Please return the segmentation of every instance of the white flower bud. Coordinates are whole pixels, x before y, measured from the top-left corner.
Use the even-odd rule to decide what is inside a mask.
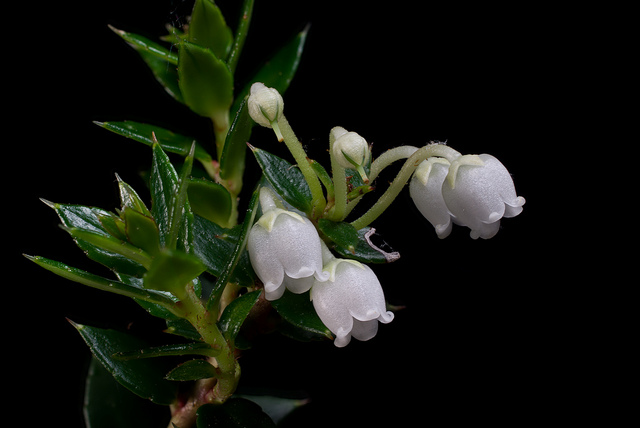
[[[452,229],[452,217],[450,212],[447,207],[442,194],[442,186],[448,174],[450,163],[445,159],[436,157],[432,157],[422,162],[418,167],[414,173],[410,183],[410,195],[418,209],[422,214],[434,227],[438,237],[442,239],[448,236]]]
[[[308,291],[313,284],[313,279],[320,281],[326,281],[330,273],[322,271],[322,250],[320,238],[314,225],[306,218],[294,212],[279,208],[273,192],[266,188],[262,188],[260,194],[260,200],[263,211],[263,215],[253,226],[249,234],[247,242],[247,248],[252,266],[257,275],[264,284],[266,300],[275,300],[282,296],[286,288],[295,293],[302,293]]]
[[[283,108],[284,104],[283,99],[279,92],[275,89],[266,87],[263,83],[257,82],[251,85],[248,101],[248,107],[251,118],[257,123],[270,129],[273,125],[283,113]]]
[[[378,322],[388,323],[393,320],[394,314],[386,309],[385,297],[381,286],[375,274],[368,266],[352,260],[340,259],[333,259],[324,266],[325,270],[330,272],[329,280],[325,282],[315,281],[311,291],[311,296],[315,310],[322,321],[336,336],[334,344],[339,347],[345,347],[350,341],[352,336],[358,340],[367,341],[376,335],[378,327]]]
[[[486,154],[482,154],[478,156],[462,156],[452,163],[449,174],[442,187],[442,195],[448,209],[455,218],[456,223],[469,227],[471,231],[470,235],[474,239],[480,238],[488,239],[494,236],[498,231],[501,217],[515,217],[522,211],[525,199],[516,195],[515,187],[510,174],[501,162],[493,156]]]
[[[331,139],[336,138],[332,145],[332,154],[340,166],[349,169],[353,169],[367,164],[370,157],[370,149],[368,144],[365,139],[355,132],[348,132],[340,127],[334,127],[331,132]]]

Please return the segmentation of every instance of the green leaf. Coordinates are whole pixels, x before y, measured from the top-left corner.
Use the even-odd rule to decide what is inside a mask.
[[[194,213],[210,221],[225,227],[228,225],[231,214],[232,206],[231,196],[226,188],[221,185],[205,179],[190,179],[188,189],[189,202]]]
[[[235,101],[231,111],[233,115],[238,111],[243,100],[249,93],[251,85],[256,82],[262,82],[268,87],[276,88],[282,94],[284,94],[293,78],[298,68],[308,33],[309,27],[307,27],[286,44],[260,68],[258,72],[252,77],[236,95]]]
[[[344,222],[335,222],[325,219],[320,219],[318,222],[318,227],[324,234],[335,243],[355,255],[355,249],[359,242],[359,236],[355,228],[351,224]]]
[[[178,154],[182,156],[187,156],[193,142],[196,141],[195,158],[204,163],[210,163],[212,159],[208,152],[203,148],[202,144],[190,137],[184,136],[154,125],[132,121],[123,121],[119,122],[93,122],[104,128],[117,134],[152,147],[154,143],[153,135],[155,135],[156,140],[165,151]]]
[[[246,399],[237,397],[233,397],[221,405],[208,404],[200,406],[197,412],[197,428],[211,428],[215,427],[236,428],[275,428],[276,426],[266,413],[263,412],[259,405]]]
[[[124,207],[122,214],[125,225],[125,230],[128,241],[133,245],[140,248],[152,257],[156,256],[160,250],[159,232],[157,226],[152,218],[141,213],[129,207]]]
[[[174,402],[177,392],[177,385],[164,379],[164,375],[168,372],[170,366],[162,359],[146,360],[119,360],[112,356],[119,352],[127,352],[148,347],[147,343],[137,337],[115,330],[103,329],[72,323],[90,348],[93,354],[114,378],[121,384],[139,396],[150,400],[157,404],[168,405]]]
[[[83,411],[86,428],[153,428],[166,424],[164,412],[159,412],[157,405],[134,394],[117,382],[113,377],[96,358],[92,358],[89,367],[85,384]]]
[[[209,378],[216,377],[217,372],[215,367],[205,360],[199,359],[194,359],[181,364],[172,370],[166,375],[166,379],[172,381],[190,381]]]
[[[295,294],[287,291],[281,298],[272,302],[272,305],[283,319],[296,329],[292,331],[285,326],[283,333],[298,340],[333,339],[332,332],[324,325],[316,313],[310,298],[309,293]]]
[[[175,198],[178,190],[179,182],[178,175],[168,157],[157,143],[152,146],[153,152],[153,159],[150,177],[150,183],[152,203],[151,213],[158,227],[161,245],[166,246],[168,242],[171,228],[172,209],[175,205]]]
[[[120,196],[121,205],[122,209],[130,208],[148,217],[151,217],[151,213],[133,188],[126,183],[116,174],[116,177],[118,181]]]
[[[24,256],[49,271],[69,280],[94,288],[153,303],[160,305],[166,308],[170,308],[174,306],[174,300],[165,294],[151,290],[146,290],[121,282],[107,279],[67,265],[63,263],[38,256]]]
[[[215,56],[213,52],[200,46],[187,42],[179,43],[179,56],[178,71],[180,88],[185,102],[189,108],[197,114],[210,118],[217,118],[227,114],[233,100],[233,77],[226,64]]]
[[[210,356],[214,356],[219,353],[219,349],[214,349],[208,344],[201,342],[194,342],[196,343],[166,345],[128,352],[121,352],[114,354],[114,358],[125,360],[173,356],[195,355]]]
[[[238,334],[243,323],[253,307],[257,302],[263,290],[257,290],[245,294],[232,301],[225,309],[218,323],[219,326],[227,341],[233,342]]]
[[[157,43],[143,36],[118,29],[110,25],[109,28],[122,38],[135,49],[139,51],[144,51],[172,64],[177,65],[178,63],[178,57],[176,53]]]
[[[277,156],[260,149],[250,146],[251,149],[267,180],[278,194],[287,202],[296,208],[306,213],[310,212],[312,208],[312,196],[308,185],[299,169],[283,159]]]
[[[231,48],[233,40],[233,35],[224,18],[218,6],[212,0],[196,0],[192,11],[191,18],[188,29],[188,41],[210,50],[216,57],[225,60]]]
[[[152,257],[143,250],[115,237],[89,231],[77,228],[71,228],[63,227],[69,234],[78,241],[85,242],[102,251],[108,253],[116,254],[140,264],[146,268],[150,266]]]
[[[145,289],[164,291],[171,293],[179,299],[183,300],[187,298],[185,289],[186,285],[206,270],[204,264],[195,256],[179,251],[165,249],[154,258],[150,267],[144,278],[144,285]]]
[[[247,144],[249,140],[254,122],[249,115],[247,103],[247,97],[242,101],[225,140],[220,163],[220,174],[223,179],[229,180],[237,186],[234,190],[235,194],[239,193],[241,189],[237,188],[241,185],[245,167],[245,159]]]
[[[233,45],[231,51],[228,56],[227,63],[232,73],[234,73],[249,30],[254,4],[254,0],[244,0],[240,13],[240,18],[237,26]]]

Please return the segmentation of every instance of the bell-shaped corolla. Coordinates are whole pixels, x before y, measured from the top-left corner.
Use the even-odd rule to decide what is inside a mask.
[[[393,320],[394,314],[386,309],[386,304],[384,294],[378,278],[369,267],[354,260],[334,259],[324,265],[324,270],[330,272],[329,281],[321,282],[316,280],[311,290],[311,298],[316,312],[324,324],[335,336],[334,344],[338,347],[344,347],[349,343],[352,337],[362,341],[369,340],[376,335],[378,328],[378,322],[388,323]]]
[[[286,289],[296,293],[303,293],[309,290],[313,284],[314,280],[325,281],[329,278],[329,273],[322,270],[322,249],[319,235],[313,224],[305,217],[295,212],[279,207],[277,200],[273,192],[266,188],[262,188],[260,194],[260,201],[263,213],[259,220],[254,224],[248,235],[247,248],[252,266],[257,276],[264,284],[265,296],[266,300],[275,300],[281,297]]]
[[[461,156],[451,163],[447,177],[442,186],[442,195],[445,203],[455,222],[471,229],[470,235],[474,239],[480,238],[488,239],[494,236],[498,232],[500,225],[500,219],[504,217],[514,217],[522,212],[525,198],[517,196],[513,180],[510,174],[501,162],[492,155],[482,154]]]
[[[422,162],[415,171],[412,177],[409,188],[411,197],[417,208],[422,214],[434,227],[438,237],[442,239],[448,236],[452,229],[452,216],[444,200],[442,193],[442,187],[449,171],[450,163],[445,159],[436,157],[432,157]]]

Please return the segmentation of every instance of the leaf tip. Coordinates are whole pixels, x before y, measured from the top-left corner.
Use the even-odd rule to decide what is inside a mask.
[[[43,198],[39,198],[41,202],[42,202],[48,206],[53,209],[57,209],[58,205],[58,204],[55,203],[50,201]]]

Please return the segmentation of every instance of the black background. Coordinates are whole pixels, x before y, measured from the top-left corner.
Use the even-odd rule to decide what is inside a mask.
[[[306,344],[271,335],[241,357],[242,385],[304,391],[312,398],[290,426],[324,426],[335,423],[380,426],[393,419],[402,426],[425,420],[438,426],[482,423],[507,426],[547,423],[551,419],[568,421],[577,413],[594,412],[574,402],[575,390],[580,388],[580,360],[571,350],[581,330],[564,312],[568,305],[563,272],[556,271],[542,232],[550,188],[541,178],[539,145],[560,142],[563,131],[557,129],[571,84],[561,65],[571,60],[573,37],[559,37],[565,17],[553,10],[527,5],[496,7],[476,3],[446,6],[408,2],[256,1],[252,29],[238,67],[237,81],[249,76],[276,48],[310,23],[307,45],[298,73],[285,96],[285,114],[311,156],[328,166],[327,141],[330,128],[338,125],[357,132],[373,143],[374,156],[397,145],[444,141],[462,153],[490,153],[499,158],[512,173],[518,194],[528,199],[521,216],[502,221],[502,229],[494,239],[473,241],[465,228],[455,227],[451,236],[440,241],[404,191],[393,206],[373,224],[386,242],[403,255],[396,263],[374,267],[390,303],[405,307],[389,325],[381,325],[376,339],[339,349],[329,342]],[[163,327],[132,302],[58,278],[23,259],[21,253],[40,255],[93,271],[101,269],[87,259],[58,224],[57,215],[37,198],[114,209],[119,205],[115,173],[144,194],[144,183],[137,173],[151,165],[150,149],[96,127],[91,121],[132,120],[151,122],[210,142],[210,125],[164,94],[136,53],[108,28],[107,24],[154,38],[165,33],[164,24],[183,24],[192,2],[173,0],[118,0],[90,6],[85,2],[65,2],[15,14],[29,38],[11,44],[20,60],[10,62],[14,78],[6,83],[11,94],[17,92],[8,127],[17,127],[17,136],[7,139],[16,152],[7,160],[23,172],[10,176],[11,270],[21,272],[17,279],[5,280],[10,308],[18,312],[5,320],[21,350],[14,357],[26,363],[20,371],[29,405],[48,403],[46,415],[29,414],[32,422],[57,420],[69,427],[82,427],[81,407],[83,378],[90,352],[66,319],[103,327],[153,332]],[[251,144],[287,157],[269,131],[256,127]],[[236,1],[219,1],[231,27],[236,26]],[[394,177],[392,172],[378,179],[380,189]],[[567,79],[568,85],[559,91],[551,85]],[[551,162],[543,167],[548,174],[560,166]],[[249,154],[247,168],[258,168]]]

